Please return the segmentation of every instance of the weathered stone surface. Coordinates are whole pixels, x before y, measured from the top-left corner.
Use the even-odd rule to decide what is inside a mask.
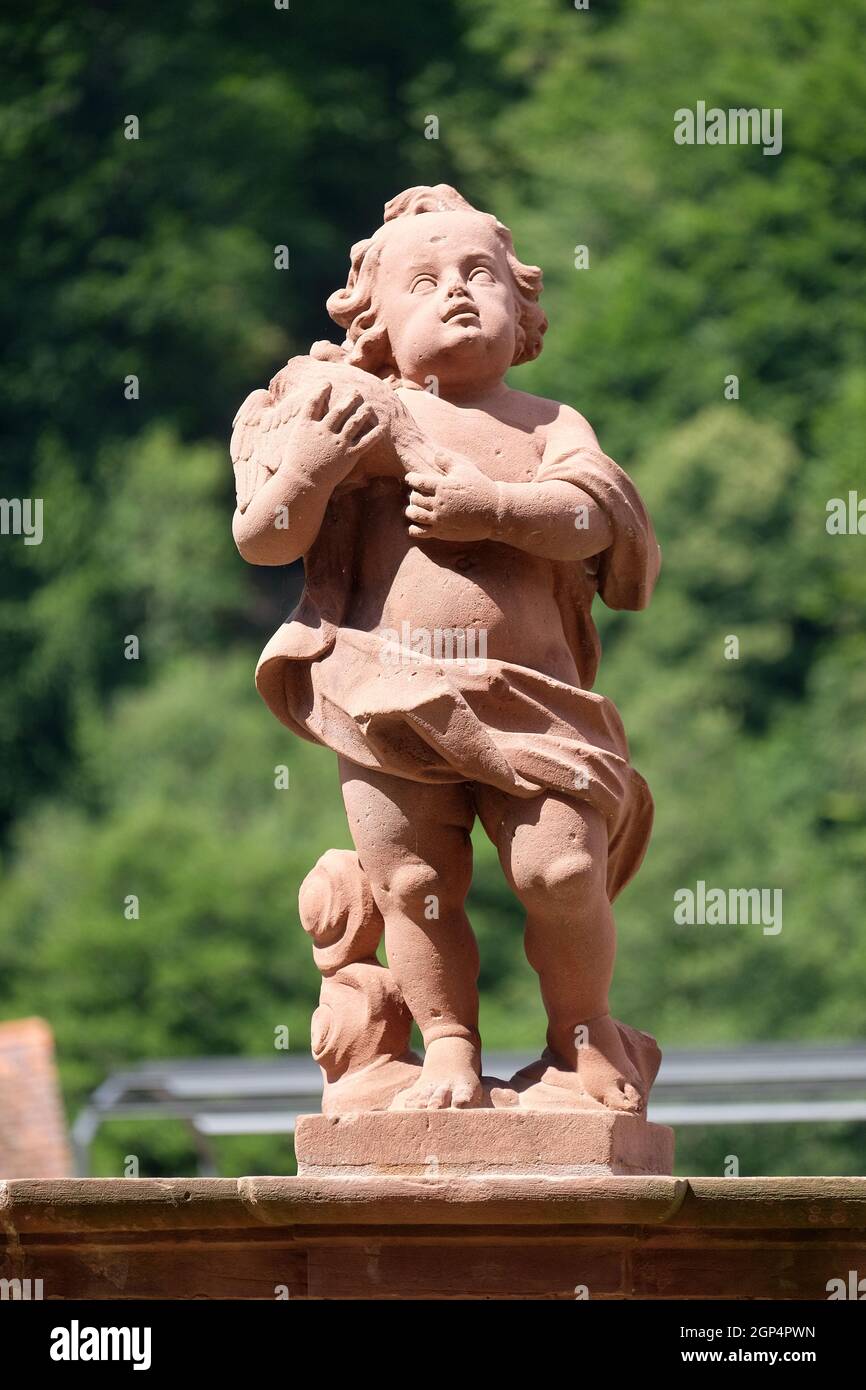
[[[722,1227],[777,1226],[836,1229],[866,1226],[866,1177],[743,1177],[735,1180],[724,1178],[692,1178],[680,1216],[684,1224]]]
[[[599,1109],[595,1111],[456,1110],[362,1113],[349,1116],[300,1116],[296,1133],[296,1149],[300,1175],[341,1177],[350,1181],[359,1176],[415,1176],[528,1175],[542,1178],[653,1174],[670,1174],[673,1163],[673,1131],[664,1126],[650,1124],[640,1117]]]
[[[827,1282],[866,1268],[866,1178],[684,1179],[665,1177],[551,1178],[484,1176],[457,1178],[263,1178],[227,1179],[19,1181],[0,1184],[0,1279],[42,1279],[45,1299],[338,1298],[411,1299],[415,1298],[626,1299],[734,1298],[827,1299]]]

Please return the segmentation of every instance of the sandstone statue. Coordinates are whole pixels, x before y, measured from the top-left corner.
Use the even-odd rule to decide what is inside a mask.
[[[295,734],[334,750],[355,852],[327,850],[301,887],[300,912],[324,980],[313,1027],[313,1050],[324,1071],[324,1113],[443,1109],[606,1110],[641,1115],[661,1058],[653,1038],[610,1017],[608,997],[615,956],[614,899],[642,863],[653,819],[650,792],[633,766],[615,705],[594,690],[600,651],[591,611],[596,593],[612,609],[643,609],[659,570],[659,551],[645,507],[628,475],[603,452],[589,423],[569,406],[509,387],[504,374],[539,355],[548,321],[540,307],[541,271],[518,260],[509,229],[446,186],[410,188],[387,204],[383,226],[352,248],[349,280],[327,300],[329,313],[346,335],[340,345],[319,341],[248,398],[237,414],[231,448],[238,490],[233,535],[243,559],[257,565],[287,565],[303,557],[306,583],[300,604],[267,644],[256,671],[257,686],[271,710]],[[497,849],[505,878],[526,911],[525,950],[539,981],[548,1020],[546,1046],[538,1061],[509,1080],[484,1077],[478,1023],[478,950],[464,906],[472,872],[471,830],[476,816]],[[409,1048],[413,1018],[423,1039],[423,1059]]]

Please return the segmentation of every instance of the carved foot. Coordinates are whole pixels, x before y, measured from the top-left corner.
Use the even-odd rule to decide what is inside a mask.
[[[391,1109],[422,1109],[471,1108],[484,1104],[484,1094],[479,1072],[479,1054],[475,1045],[461,1038],[441,1038],[431,1042],[426,1050],[420,1077],[413,1085],[396,1097]]]
[[[558,1049],[547,1048],[539,1061],[517,1073],[510,1084],[519,1093],[520,1107],[532,1109],[592,1109],[600,1107],[636,1115],[644,1113],[649,1092],[658,1070],[661,1055],[654,1038],[604,1015],[583,1025],[584,1033],[575,1030],[578,1046],[569,1038],[561,1040]]]

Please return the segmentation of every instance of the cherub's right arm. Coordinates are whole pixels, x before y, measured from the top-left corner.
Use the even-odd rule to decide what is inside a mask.
[[[269,474],[248,499],[240,494],[231,529],[238,549],[245,560],[258,565],[289,565],[308,551],[319,532],[333,489],[352,471],[361,455],[381,436],[384,426],[357,390],[333,390],[328,382],[310,394],[288,424],[283,421],[280,429],[261,431],[261,413],[246,423],[240,416],[238,442],[232,441],[235,467],[256,466],[257,453],[262,455],[264,471]],[[270,443],[272,463],[266,462]]]

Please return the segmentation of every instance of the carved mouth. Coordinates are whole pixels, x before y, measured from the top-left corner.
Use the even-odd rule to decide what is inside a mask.
[[[476,309],[470,304],[465,303],[452,306],[442,317],[442,322],[449,322],[458,318],[471,318],[474,322],[479,322],[479,315]]]

